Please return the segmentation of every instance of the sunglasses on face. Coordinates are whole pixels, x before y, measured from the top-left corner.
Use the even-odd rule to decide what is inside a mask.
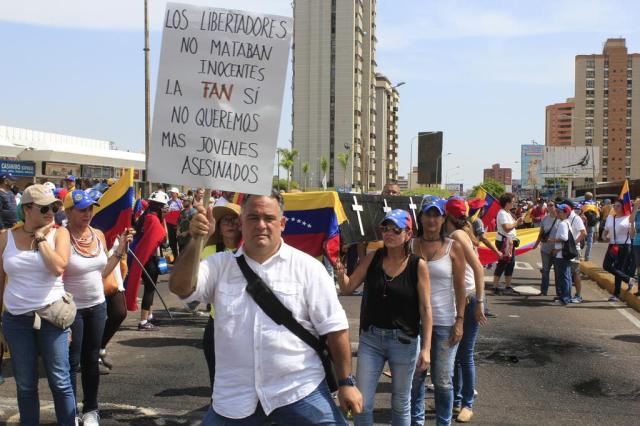
[[[380,234],[383,234],[387,232],[392,232],[396,235],[400,235],[404,230],[397,227],[389,224],[390,225],[380,225],[379,230]]]
[[[237,218],[232,216],[225,216],[221,218],[220,221],[221,224],[232,225],[236,224]]]
[[[60,207],[57,203],[49,205],[45,206],[41,206],[33,203],[33,207],[39,208],[40,213],[44,215],[45,213],[46,215],[51,208],[52,213],[56,213],[59,211]]]

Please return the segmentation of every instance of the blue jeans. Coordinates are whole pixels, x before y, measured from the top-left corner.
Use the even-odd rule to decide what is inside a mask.
[[[102,339],[107,316],[106,301],[88,308],[78,309],[75,319],[71,327],[71,334],[72,340],[69,350],[69,358],[72,387],[75,395],[77,395],[76,377],[81,365],[81,375],[83,394],[83,413],[98,409],[99,368],[98,362]]]
[[[417,337],[411,337],[398,329],[383,329],[371,326],[368,330],[363,330],[360,335],[358,351],[357,374],[358,387],[363,395],[364,408],[362,413],[354,417],[354,425],[372,425],[376,388],[386,360],[388,361],[392,376],[392,425],[410,425],[410,405],[411,383],[415,370],[421,340]]]
[[[251,415],[242,419],[232,419],[224,417],[218,414],[210,407],[202,422],[202,426],[251,425],[262,426],[271,423],[286,425],[349,425],[331,397],[327,384],[324,380],[313,392],[302,399],[293,403],[276,409],[267,417],[259,403],[255,412]]]
[[[542,277],[541,278],[541,286],[540,290],[543,295],[547,295],[550,282],[550,272],[553,265],[553,254],[542,251],[541,252],[542,269],[541,273]]]
[[[42,319],[41,330],[33,330],[34,317],[25,315],[13,315],[6,311],[2,315],[3,331],[10,348],[13,373],[16,381],[18,405],[21,425],[26,426],[37,426],[40,422],[40,408],[38,392],[38,355],[41,355],[54,401],[57,423],[64,426],[75,426],[76,409],[69,371],[69,362],[68,341],[70,329],[62,330]]]
[[[572,275],[571,265],[570,260],[559,258],[554,258],[553,260],[555,272],[556,289],[556,293],[562,302],[566,304],[570,303],[571,299]]]
[[[587,226],[587,231],[585,239],[585,249],[584,260],[586,261],[590,260],[590,254],[592,249],[593,241],[593,237],[595,233],[596,227],[594,226]]]
[[[463,336],[458,346],[455,359],[453,380],[454,392],[454,406],[473,408],[474,392],[476,381],[476,375],[474,359],[474,349],[479,329],[479,325],[475,318],[475,311],[477,304],[477,300],[475,296],[470,296],[469,301],[466,306],[463,327]]]
[[[432,331],[431,354],[431,371],[435,394],[436,426],[447,426],[451,424],[454,398],[453,383],[453,370],[458,344],[451,347],[448,343],[454,326],[434,326]],[[426,372],[414,377],[411,394],[411,424],[424,425],[424,410]]]

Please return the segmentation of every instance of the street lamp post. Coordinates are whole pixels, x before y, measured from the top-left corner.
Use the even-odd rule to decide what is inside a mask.
[[[459,165],[457,166],[446,170],[445,175],[445,180],[444,182],[445,186],[445,190],[447,185],[448,181],[449,172],[453,170],[460,169],[460,167]]]
[[[440,188],[440,184],[438,181],[439,164],[444,155],[444,157],[451,155],[451,152],[449,152],[443,155],[442,153],[437,157],[436,162],[436,169],[435,178],[438,188]]]
[[[594,155],[593,142],[593,140],[590,146],[591,147],[592,167],[592,175],[593,193],[594,199],[596,199],[597,191],[597,187],[595,169],[595,163],[596,159]],[[564,118],[566,118],[578,120],[586,123],[588,121],[584,118],[578,117],[571,115],[560,114],[559,117]]]

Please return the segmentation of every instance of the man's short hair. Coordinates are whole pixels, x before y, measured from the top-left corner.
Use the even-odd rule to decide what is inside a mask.
[[[589,192],[587,192],[583,195],[585,196],[585,200],[589,200],[593,199],[593,193]]]
[[[282,196],[278,190],[272,189],[269,195],[265,195],[247,194],[242,203],[242,211],[244,212],[247,204],[250,198],[255,197],[264,196],[269,198],[274,199],[278,202],[279,210],[282,215],[284,211],[284,200]]]

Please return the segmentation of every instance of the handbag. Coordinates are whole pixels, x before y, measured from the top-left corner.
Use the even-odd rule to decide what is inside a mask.
[[[615,215],[613,218],[613,227],[614,243],[609,245],[608,252],[610,256],[616,257],[618,256],[620,249],[620,244],[616,243],[616,236]],[[626,239],[624,244],[626,244],[629,239],[630,235],[628,231]]]
[[[115,276],[115,272],[113,270],[110,274],[102,278],[105,296],[110,296],[114,294],[119,290],[119,286]],[[115,266],[118,267],[120,266]]]
[[[569,227],[568,234],[568,239],[562,243],[562,255],[563,259],[571,260],[578,257],[578,252],[572,230],[572,225],[575,218],[571,222],[568,226]]]
[[[67,291],[64,296],[58,300],[34,312],[34,318],[33,329],[40,330],[41,326],[41,319],[43,319],[55,326],[63,330],[67,329],[74,322],[77,310],[72,294]]]
[[[167,259],[164,255],[161,247],[158,248],[159,252],[159,256],[157,256],[157,265],[158,271],[160,275],[164,275],[168,273],[169,272]]]
[[[264,282],[248,265],[243,255],[236,257],[238,265],[247,281],[246,290],[260,308],[278,325],[282,325],[316,351],[322,363],[325,373],[325,378],[330,391],[334,392],[338,390],[338,381],[331,355],[326,344],[326,339],[316,337],[295,320],[291,311],[284,305]]]

